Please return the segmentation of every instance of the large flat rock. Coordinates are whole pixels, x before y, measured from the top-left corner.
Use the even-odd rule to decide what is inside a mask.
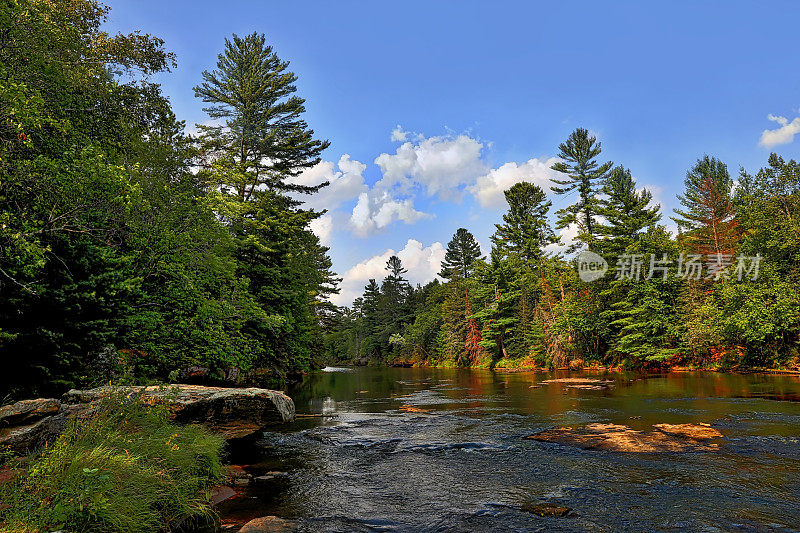
[[[6,447],[18,453],[27,453],[55,440],[63,431],[68,420],[76,416],[91,416],[93,405],[106,396],[113,394],[122,394],[128,396],[140,395],[147,403],[167,405],[171,407],[171,416],[177,423],[193,423],[202,425],[229,440],[242,438],[257,434],[268,426],[292,421],[295,417],[295,408],[291,398],[279,391],[256,388],[228,388],[191,385],[169,385],[165,386],[107,386],[86,390],[72,390],[65,394],[62,401],[55,399],[40,399],[26,400],[0,408],[0,448]]]
[[[230,388],[178,384],[163,386],[136,386],[118,387],[106,386],[88,390],[71,390],[63,396],[66,403],[90,403],[110,394],[140,395],[146,400],[170,405],[173,409],[173,420],[182,423],[195,423],[203,425],[227,439],[234,439],[250,436],[271,425],[289,422],[295,419],[295,407],[292,400],[283,392],[258,388]]]
[[[719,444],[714,441],[723,437],[721,433],[708,425],[696,424],[658,424],[653,426],[653,430],[648,432],[636,430],[624,425],[594,423],[581,428],[570,428],[566,427],[554,428],[526,437],[534,440],[578,447],[585,449],[635,453],[682,452],[715,451],[719,449]]]

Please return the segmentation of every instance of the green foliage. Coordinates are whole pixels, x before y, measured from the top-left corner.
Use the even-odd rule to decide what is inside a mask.
[[[469,278],[472,273],[472,266],[475,261],[481,257],[480,245],[471,233],[466,228],[458,228],[453,237],[448,244],[440,273],[440,277],[448,279],[458,276],[465,278]]]
[[[595,160],[601,153],[601,143],[585,129],[579,128],[570,134],[566,141],[560,144],[558,157],[562,160],[552,166],[552,169],[565,175],[564,179],[553,179],[552,191],[559,195],[567,195],[575,191],[579,192],[576,203],[557,211],[558,219],[556,228],[560,229],[575,223],[579,229],[578,241],[592,247],[596,232],[596,218],[599,208],[597,194],[599,186],[605,178],[612,166],[611,162],[600,164]]]
[[[89,420],[73,420],[62,436],[29,463],[15,480],[1,486],[2,501],[10,506],[0,511],[1,531],[17,532],[62,530],[94,532],[149,532],[169,528],[188,521],[203,523],[213,519],[214,512],[209,502],[208,488],[223,477],[220,456],[225,441],[196,426],[178,427],[168,422],[166,408],[144,404],[140,398],[112,395],[104,400]]]

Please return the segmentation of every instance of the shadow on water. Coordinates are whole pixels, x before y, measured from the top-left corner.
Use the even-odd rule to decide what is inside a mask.
[[[249,468],[255,476],[272,470],[286,473],[263,483],[223,512],[227,515],[273,515],[298,519],[303,531],[629,531],[686,529],[700,531],[737,531],[796,530],[800,525],[800,405],[793,402],[800,393],[800,377],[755,374],[677,373],[644,376],[635,374],[503,373],[475,370],[405,368],[357,368],[314,373],[290,392],[299,413],[333,415],[303,418],[266,436],[258,458]],[[621,424],[648,431],[657,423],[706,423],[721,431],[726,437],[718,452],[649,454],[594,451],[523,439],[526,435],[556,426],[580,426],[595,422]],[[566,518],[542,517],[527,511],[539,502],[571,508]]]

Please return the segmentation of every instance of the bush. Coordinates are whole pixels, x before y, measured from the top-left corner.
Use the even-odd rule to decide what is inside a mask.
[[[178,524],[193,520],[204,522],[214,519],[214,511],[209,502],[209,487],[223,477],[220,457],[224,444],[222,439],[197,426],[179,427],[169,422],[167,407],[145,405],[141,397],[125,397],[117,394],[104,400],[90,419],[72,421],[62,436],[20,471],[15,480],[0,487],[0,500],[9,506],[0,512],[0,531],[17,533],[59,530],[86,532],[149,532],[169,529]]]

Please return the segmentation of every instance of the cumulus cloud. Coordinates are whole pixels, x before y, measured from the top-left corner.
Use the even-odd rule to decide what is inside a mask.
[[[312,232],[319,238],[322,245],[325,246],[330,246],[334,223],[332,214],[327,213],[312,221],[309,225]]]
[[[777,145],[786,144],[793,142],[795,135],[800,133],[800,116],[790,122],[786,117],[769,114],[767,119],[776,123],[780,126],[774,130],[766,129],[762,132],[759,144],[767,148],[770,148]]]
[[[414,239],[408,239],[403,249],[396,251],[392,249],[388,249],[382,253],[364,260],[352,267],[343,275],[339,294],[332,296],[331,301],[337,305],[350,305],[354,299],[362,294],[363,290],[369,279],[376,279],[379,283],[386,275],[385,265],[390,256],[396,255],[400,258],[404,267],[408,269],[407,277],[412,284],[424,284],[434,279],[439,271],[445,254],[445,249],[441,242],[435,242],[426,247],[420,242]]]
[[[328,181],[330,185],[311,195],[301,195],[297,198],[303,200],[306,206],[319,210],[325,209],[332,210],[337,208],[346,202],[355,199],[368,188],[364,181],[363,173],[366,169],[366,165],[356,160],[351,159],[349,154],[343,154],[336,165],[330,161],[323,161],[292,178],[291,182],[298,185],[313,186]]]
[[[378,192],[374,191],[361,193],[350,217],[350,225],[357,235],[365,236],[385,227],[395,220],[399,220],[409,224],[413,224],[423,219],[431,219],[433,215],[416,210],[412,199],[408,198],[400,200],[396,199],[386,192]]]
[[[549,192],[550,180],[558,174],[551,169],[552,165],[559,161],[556,157],[544,160],[533,158],[519,165],[515,162],[508,162],[482,176],[478,177],[474,185],[470,186],[468,190],[478,200],[482,207],[493,209],[503,207],[505,203],[504,191],[517,183],[525,181],[533,183],[543,188],[545,192]]]
[[[454,198],[459,192],[459,187],[472,182],[485,171],[485,166],[481,159],[481,154],[484,144],[466,134],[455,136],[436,136],[418,139],[415,143],[406,140],[393,154],[382,153],[374,161],[382,170],[382,178],[375,187],[386,189],[396,189],[405,193],[415,186],[421,187],[430,196],[438,196],[445,199]],[[403,139],[408,137],[403,131]]]
[[[408,132],[404,131],[401,125],[397,125],[391,134],[391,140],[394,142],[403,142],[407,140],[408,136]]]

